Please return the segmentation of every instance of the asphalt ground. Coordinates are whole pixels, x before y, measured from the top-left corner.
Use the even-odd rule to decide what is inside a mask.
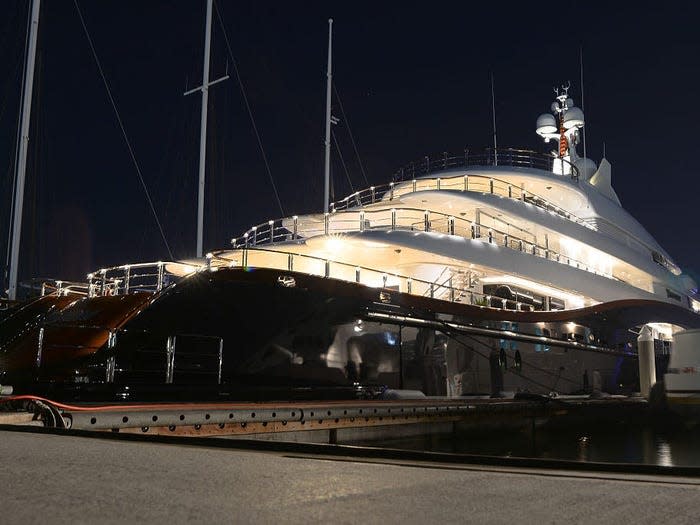
[[[250,450],[207,445],[206,439],[188,442],[140,441],[0,430],[0,524],[53,523],[315,523],[593,523],[698,523],[700,512],[700,478],[638,473],[582,471],[428,462],[397,458],[340,457],[279,450]]]

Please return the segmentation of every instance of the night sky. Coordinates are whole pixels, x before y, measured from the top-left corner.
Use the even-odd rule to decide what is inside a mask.
[[[584,48],[587,155],[599,162],[605,143],[615,189],[625,207],[651,232],[682,268],[696,275],[700,270],[698,220],[698,149],[700,45],[697,4],[669,2],[600,3],[418,2],[231,2],[219,0],[218,4],[286,216],[322,210],[327,18],[334,17],[334,81],[347,118],[343,118],[337,99],[332,106],[341,123],[334,128],[354,189],[367,187],[345,125],[349,122],[370,184],[388,183],[396,169],[427,154],[487,147],[491,142],[490,72],[494,75],[499,146],[551,151],[534,133],[536,117],[551,106],[554,86],[570,79],[572,97],[580,104],[579,48]],[[42,5],[24,217],[20,279],[40,276],[82,280],[91,269],[128,262],[169,259],[148,205],[72,1],[45,0]],[[200,107],[200,95],[183,96],[183,92],[201,83],[205,1],[78,1],[138,162],[175,257],[193,257],[195,249]],[[211,79],[230,72],[232,79],[211,88],[204,250],[222,248],[251,225],[282,216],[266,171],[218,21],[214,16]],[[0,248],[5,258],[28,0],[4,0],[0,32]],[[335,198],[352,192],[335,148],[332,154]]]

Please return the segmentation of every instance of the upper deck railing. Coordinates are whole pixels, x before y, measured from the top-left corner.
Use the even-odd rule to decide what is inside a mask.
[[[508,148],[477,150],[466,148],[461,154],[446,152],[425,156],[418,160],[410,163],[396,171],[392,179],[396,182],[408,180],[441,171],[461,168],[491,166],[489,167],[506,166],[540,169],[548,171],[552,171],[554,163],[561,163],[561,172],[568,171],[570,178],[574,181],[579,180],[579,171],[577,167],[564,159],[529,150]]]
[[[232,244],[235,249],[251,248],[298,240],[302,238],[299,232],[304,231],[304,239],[316,236],[354,232],[400,230],[431,232],[457,236],[469,239],[482,241],[567,265],[615,280],[620,280],[608,272],[603,271],[588,263],[573,258],[550,247],[546,237],[543,244],[532,233],[482,211],[476,220],[467,219],[433,211],[409,207],[398,207],[389,209],[358,209],[356,214],[327,214],[322,221],[296,217],[271,221],[258,227],[254,227],[241,237],[232,240]]]
[[[420,178],[374,186],[361,190],[330,204],[331,213],[355,208],[359,208],[380,202],[385,202],[389,203],[401,196],[418,191],[445,190],[491,194],[525,202],[554,213],[566,219],[591,229],[596,229],[591,223],[560,207],[539,195],[508,182],[490,176],[473,174],[463,174]]]
[[[88,282],[84,287],[83,294],[92,297],[99,296],[122,295],[133,293],[154,293],[159,291],[169,284],[179,279],[181,275],[188,274],[196,271],[200,268],[184,263],[159,261],[155,262],[130,264],[101,269],[88,275]],[[173,273],[172,269],[178,269],[177,273]]]

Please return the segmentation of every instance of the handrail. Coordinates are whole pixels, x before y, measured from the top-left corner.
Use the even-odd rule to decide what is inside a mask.
[[[553,162],[560,162],[568,168],[572,180],[577,181],[579,177],[579,172],[577,167],[565,159],[529,150],[510,148],[486,148],[482,151],[475,151],[466,147],[461,155],[456,155],[447,151],[425,156],[418,160],[410,163],[396,171],[393,177],[393,181],[404,181],[407,177],[411,178],[436,172],[456,168],[486,166],[503,166],[526,167],[552,171]]]
[[[148,293],[154,293],[159,291],[169,284],[178,280],[179,276],[170,271],[166,268],[174,266],[184,269],[187,274],[197,271],[199,269],[188,264],[174,261],[160,261],[156,262],[136,263],[100,269],[88,275],[87,294],[90,297],[116,295],[122,295],[139,292]]]
[[[594,230],[597,229],[587,220],[583,219],[553,203],[543,197],[528,190],[522,189],[506,181],[486,175],[469,174],[443,177],[433,177],[407,180],[398,183],[394,182],[364,189],[354,193],[338,201],[331,203],[330,208],[332,212],[362,207],[379,202],[390,202],[400,196],[418,191],[435,190],[447,190],[467,192],[489,193],[504,197],[527,202],[545,210],[554,212],[566,219]]]
[[[247,268],[254,267],[275,269],[292,272],[298,272],[362,284],[387,290],[390,295],[392,290],[413,295],[460,303],[468,300],[469,304],[502,310],[531,310],[531,305],[475,291],[470,288],[462,288],[433,282],[363,266],[355,265],[321,257],[284,251],[259,248],[246,248],[241,250],[242,256],[239,260],[224,256],[219,253],[213,255],[213,265],[217,261],[223,261],[227,267],[236,267]],[[280,276],[279,281],[282,286],[295,286],[293,278],[289,276]],[[311,264],[306,270],[299,270],[299,260]],[[255,260],[260,253],[266,256],[258,261]],[[279,256],[277,261],[270,259],[269,255]],[[387,297],[380,294],[380,301]]]
[[[362,209],[365,205],[380,202],[391,202],[399,196],[421,190],[442,189],[488,193],[529,203],[540,208],[557,214],[569,220],[592,230],[596,230],[595,226],[588,221],[580,218],[534,193],[517,187],[503,180],[481,175],[459,175],[454,177],[418,179],[412,180],[410,185],[396,187],[395,182],[362,190],[331,204],[332,215],[340,211]],[[300,239],[298,227],[299,216],[289,218],[270,220],[252,227],[241,235],[231,241],[234,248],[249,245],[255,245]],[[288,229],[282,222],[292,220],[292,230]],[[348,204],[352,200],[359,202],[357,206]]]
[[[42,281],[40,296],[43,297],[49,295],[65,296],[71,294],[75,294],[85,296],[89,295],[89,285],[83,282],[75,282],[59,280]]]
[[[304,238],[299,234],[299,217],[293,217],[294,225],[291,233],[283,224],[284,218],[266,223],[267,228],[254,229],[254,236],[245,235],[232,241],[234,249],[257,247],[282,242],[293,241],[312,236],[373,230],[383,231],[390,230],[402,230],[432,232],[459,236],[464,238],[483,239],[488,242],[564,264],[615,280],[623,282],[617,277],[600,271],[579,260],[567,256],[550,248],[537,243],[535,238],[525,238],[524,234],[533,235],[519,227],[502,221],[507,227],[507,231],[491,226],[475,219],[474,221],[433,211],[410,207],[400,207],[391,209],[371,210],[359,210],[359,218],[345,220],[346,214],[328,214],[324,216],[324,222],[306,228]],[[520,235],[514,234],[511,229],[519,231]],[[482,215],[490,216],[482,211]]]

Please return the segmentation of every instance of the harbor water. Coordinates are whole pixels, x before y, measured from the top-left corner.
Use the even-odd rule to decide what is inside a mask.
[[[700,467],[700,426],[689,426],[685,424],[673,424],[669,426],[640,424],[632,425],[627,423],[611,424],[607,423],[603,425],[591,425],[560,428],[538,428],[519,431],[515,430],[491,431],[487,433],[451,434],[435,434],[416,437],[384,440],[379,446],[398,449],[488,456],[534,458],[589,462],[596,462],[685,467]],[[359,444],[378,446],[376,442]]]

